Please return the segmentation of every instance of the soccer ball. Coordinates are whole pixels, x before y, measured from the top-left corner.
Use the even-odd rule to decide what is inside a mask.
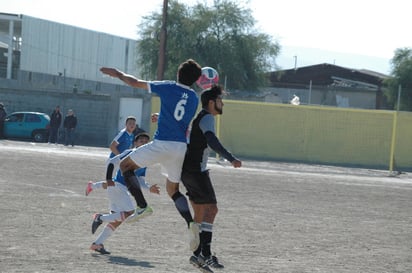
[[[214,68],[210,67],[203,67],[202,69],[202,73],[198,80],[197,79],[196,83],[201,89],[205,89],[210,88],[213,84],[217,84],[219,81],[219,77],[218,73]]]

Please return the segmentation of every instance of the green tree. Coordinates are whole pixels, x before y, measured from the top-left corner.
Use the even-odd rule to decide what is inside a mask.
[[[266,82],[265,74],[276,67],[275,59],[279,53],[280,48],[279,44],[266,34],[258,32],[255,28],[255,20],[250,9],[243,7],[244,4],[239,1],[225,0],[216,0],[212,6],[199,3],[191,7],[180,3],[176,0],[169,0],[166,56],[165,79],[175,79],[177,66],[184,60],[188,58],[193,58],[203,66],[214,67],[219,72],[221,84],[226,80],[228,89],[252,90],[259,86],[263,86]],[[156,11],[144,18],[140,26],[138,46],[139,56],[138,63],[141,69],[141,77],[151,79],[155,78],[158,60],[159,37],[162,15]]]
[[[399,87],[401,85],[400,110],[412,111],[412,48],[400,48],[395,51],[395,55],[391,60],[392,69],[391,67],[391,77],[385,82],[388,86],[388,90],[387,94],[388,102],[394,109],[397,104],[397,99]]]

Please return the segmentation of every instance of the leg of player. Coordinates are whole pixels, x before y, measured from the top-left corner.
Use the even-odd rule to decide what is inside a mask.
[[[179,183],[174,183],[167,179],[166,183],[166,187],[168,194],[174,202],[176,208],[180,214],[185,220],[187,224],[189,237],[189,242],[190,250],[193,251],[197,249],[200,243],[200,238],[199,234],[200,228],[199,224],[194,221],[186,198],[179,190]]]
[[[141,168],[128,156],[120,162],[120,168],[121,170],[127,186],[130,192],[135,199],[137,204],[141,209],[141,213],[143,213],[148,206],[142,191],[141,190],[139,186],[140,185],[135,174],[135,170]]]
[[[194,223],[198,226],[198,230],[199,242],[196,248],[192,248],[192,244],[190,247],[193,252],[194,256],[198,257],[201,253],[201,245],[202,243],[200,238],[201,228],[201,224],[203,220],[205,206],[201,204],[197,204],[192,201],[191,200],[191,204],[194,212]]]
[[[104,222],[113,222],[117,221],[121,222],[134,213],[134,211],[125,211],[121,212],[115,212],[107,214],[99,214],[97,213],[93,215],[92,230],[92,234],[94,234],[98,227]]]
[[[213,224],[218,210],[217,206],[214,202],[210,204],[202,204],[203,214],[203,218],[201,224],[200,240],[201,250],[201,255],[199,256],[199,260],[203,260],[205,264],[213,268],[217,268],[220,269],[225,267],[219,263],[217,257],[211,254],[211,244],[212,240]]]
[[[89,181],[86,188],[85,193],[87,197],[93,190],[102,188],[105,189],[107,188],[107,182],[105,181],[101,181],[95,182]]]
[[[213,273],[213,272],[205,261],[202,255],[201,256],[202,248],[202,242],[200,241],[197,248],[193,251],[193,255],[190,257],[189,262],[194,266],[203,272]],[[192,201],[191,204],[194,211],[194,220],[197,225],[201,226],[197,223],[203,222],[202,221],[205,209],[205,205],[199,204],[197,204]],[[200,227],[199,228],[199,232],[201,235]]]
[[[97,238],[92,244],[90,247],[91,250],[98,252],[102,254],[110,254],[110,252],[105,249],[103,244],[112,234],[115,230],[122,222],[120,221],[115,221],[107,224]]]
[[[179,183],[177,182],[173,182],[168,179],[166,181],[166,189],[168,193],[168,194],[172,199],[175,204],[176,209],[177,209],[180,214],[185,220],[187,224],[188,227],[190,227],[190,223],[193,222],[193,218],[190,211],[187,199],[186,198],[179,190]]]

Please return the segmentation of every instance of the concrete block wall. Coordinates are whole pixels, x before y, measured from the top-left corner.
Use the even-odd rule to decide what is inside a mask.
[[[110,106],[112,98],[106,95],[89,95],[69,94],[30,90],[23,90],[4,89],[0,88],[0,99],[4,104],[8,114],[17,111],[33,111],[46,113],[50,115],[56,105],[60,105],[63,117],[67,114],[68,109],[73,109],[78,120],[78,125],[76,131],[76,144],[81,145],[106,146],[108,142],[108,125],[113,118],[107,110]]]
[[[145,91],[132,88],[122,84],[109,84],[68,78],[64,79],[66,87],[76,84],[77,92],[73,92],[73,90],[62,90],[62,77],[51,75],[40,75],[28,72],[20,71],[19,80],[12,80],[0,79],[0,102],[3,102],[8,114],[17,111],[34,111],[46,113],[50,115],[56,105],[60,105],[63,116],[67,114],[68,109],[73,109],[78,119],[78,127],[76,131],[76,145],[98,146],[107,147],[110,143],[117,132],[119,111],[119,105],[121,97],[143,98],[142,121],[141,128],[150,128],[151,100],[151,95]]]

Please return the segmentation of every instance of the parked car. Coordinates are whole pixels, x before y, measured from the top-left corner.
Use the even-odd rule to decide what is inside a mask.
[[[14,112],[6,117],[4,124],[4,136],[7,138],[14,138],[31,139],[37,142],[46,142],[48,139],[50,119],[49,115],[44,113],[36,112]]]

